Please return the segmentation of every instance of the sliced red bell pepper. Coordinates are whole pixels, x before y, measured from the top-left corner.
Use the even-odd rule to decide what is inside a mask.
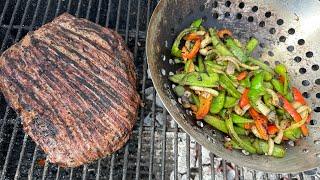
[[[189,59],[193,59],[197,54],[200,48],[201,44],[201,40],[200,39],[196,40],[196,41],[192,49],[189,53],[186,54],[186,58]]]
[[[241,72],[237,77],[238,82],[239,81],[245,79],[248,73],[247,71],[245,71]]]
[[[200,36],[195,33],[191,33],[187,35],[187,37],[186,35],[184,39],[190,41],[197,40],[201,39],[201,36]]]
[[[296,123],[297,122],[298,122],[302,120],[301,116],[300,115],[287,99],[282,96],[283,95],[278,94],[279,99],[283,102],[283,106],[285,110],[289,113]],[[307,126],[305,124],[300,127],[302,132],[304,136],[307,136],[309,134]]]
[[[239,106],[242,108],[249,104],[249,100],[248,96],[249,90],[250,89],[246,88],[241,96],[239,103]]]
[[[307,104],[306,103],[305,99],[304,98],[301,93],[297,88],[293,87],[292,90],[294,98],[294,100],[302,104],[303,105]]]
[[[283,84],[285,81],[285,77],[281,75],[279,77],[279,81]]]
[[[188,58],[187,57],[188,52],[186,46],[183,46],[181,50],[182,57],[184,61],[187,61]]]
[[[269,135],[273,135],[277,133],[279,130],[277,127],[278,126],[271,124],[273,125],[268,125],[268,126],[267,130]]]
[[[198,120],[202,119],[209,113],[210,107],[213,97],[213,95],[212,94],[208,94],[208,97],[203,97],[201,94],[199,97],[200,105],[196,113],[196,119]]]
[[[267,122],[267,118],[263,115],[258,113],[254,108],[250,108],[249,111],[249,113],[251,116],[255,121],[255,125],[259,134],[260,135],[262,139],[267,140],[268,140],[268,136],[266,128],[263,126],[265,126]]]

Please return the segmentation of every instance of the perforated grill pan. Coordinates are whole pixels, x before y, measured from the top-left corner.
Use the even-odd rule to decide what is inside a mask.
[[[158,94],[169,112],[178,124],[199,143],[215,154],[238,165],[268,172],[282,173],[299,172],[315,168],[320,166],[320,131],[319,127],[320,103],[320,72],[319,68],[320,60],[320,1],[316,0],[303,1],[299,0],[270,0],[266,1],[260,0],[244,1],[234,0],[230,1],[222,0],[161,0],[153,14],[148,28],[147,45],[147,57],[152,79]],[[272,66],[280,62],[286,65],[292,78],[292,84],[300,89],[313,110],[313,118],[309,126],[311,132],[310,136],[302,140],[295,147],[287,146],[287,154],[285,158],[278,159],[273,157],[253,155],[247,156],[240,151],[228,151],[223,146],[223,135],[207,125],[201,127],[178,102],[172,90],[172,85],[167,76],[176,71],[177,67],[171,59],[170,50],[173,41],[180,31],[189,26],[192,21],[201,17],[205,20],[204,25],[208,27],[225,28],[231,29],[236,37],[244,42],[253,36],[259,39],[261,43],[254,55]]]

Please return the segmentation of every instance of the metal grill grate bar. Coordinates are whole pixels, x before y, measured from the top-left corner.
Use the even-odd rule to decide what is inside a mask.
[[[176,122],[174,122],[174,130],[175,128],[174,133],[174,179],[178,179],[178,126]]]
[[[156,109],[156,92],[154,88],[153,92],[153,96],[152,111],[151,125],[152,125],[151,133],[151,137],[150,146],[151,146],[149,156],[150,154],[149,165],[149,180],[153,179],[152,178],[153,170],[153,165],[154,149],[154,144],[155,130],[155,126],[156,112],[155,107]]]
[[[123,168],[122,180],[126,180],[127,178],[128,163],[129,149],[129,143],[127,143],[125,147],[124,159]],[[130,16],[131,4],[131,0],[128,1],[127,13],[126,20],[125,37],[125,42],[127,45],[128,41],[129,32]],[[118,9],[118,13],[120,8],[120,6]],[[118,19],[117,17],[117,21],[118,23]],[[118,3],[121,4],[121,2]]]
[[[6,12],[7,11],[10,0],[6,0],[5,4],[0,17],[0,24],[4,23],[3,22],[3,19]]]
[[[100,173],[101,169],[101,159],[98,160],[97,171],[96,176],[96,180],[99,180],[100,179],[100,175],[101,171]]]
[[[87,176],[87,171],[88,167],[86,163],[84,166],[83,164],[82,178],[82,180],[85,180]]]
[[[111,161],[110,169],[109,180],[112,180],[113,179],[114,169],[115,154],[116,153],[112,154]]]
[[[108,2],[108,6],[106,18],[106,27],[110,26],[109,25],[110,17],[111,6],[112,0],[109,0]]]
[[[3,180],[5,177],[5,173],[6,175],[7,168],[9,161],[10,157],[14,144],[16,136],[18,129],[18,121],[16,121],[14,125],[14,129],[11,136],[10,143],[8,148],[6,157],[2,171],[1,177],[0,179]]]
[[[89,0],[88,9],[87,7],[86,15],[86,19],[89,19],[89,17],[92,5],[92,0]]]
[[[197,155],[198,165],[199,179],[200,180],[202,180],[203,175],[201,174],[203,174],[202,171],[202,146],[200,144],[196,143],[196,147],[198,148],[196,148],[198,153]]]
[[[187,179],[191,178],[190,177],[190,137],[187,133],[186,138],[186,164],[187,168],[186,166],[187,170]]]
[[[166,156],[166,134],[167,118],[167,112],[164,108],[163,111],[163,119],[162,136],[162,150],[161,167],[161,179],[164,180],[165,178]]]
[[[209,156],[210,156],[210,160],[211,174],[211,180],[215,180],[215,176],[214,163],[214,154],[210,153]]]
[[[16,179],[14,180],[19,179],[20,175],[20,170],[23,156],[25,151],[26,145],[28,139],[28,135],[26,134],[24,135],[23,144],[20,152],[18,164],[16,170],[15,176],[14,179]]]
[[[57,169],[56,176],[55,180],[59,180],[60,176],[60,167],[58,165]]]
[[[43,169],[42,180],[45,180],[47,175],[49,163],[47,158],[46,157],[44,168]]]
[[[5,35],[3,42],[1,46],[0,53],[3,52],[4,49],[7,42],[10,31],[11,31],[14,20],[15,16],[16,18],[15,14],[17,13],[17,10],[21,2],[21,0],[18,0],[14,7],[14,11],[13,12],[10,20],[9,27],[6,32]]]
[[[138,142],[136,166],[136,173],[135,179],[138,180],[139,180],[140,175],[140,171],[141,153],[141,148],[143,121],[145,109],[146,108],[142,107],[140,113],[140,120],[138,129]],[[141,4],[140,0],[138,0],[138,8],[136,24],[135,44],[134,47],[134,56],[135,60],[137,56],[137,45],[139,33],[139,24],[140,10]],[[143,62],[143,68],[142,87],[142,102],[145,102],[145,93],[146,81],[146,77],[147,65],[146,58],[144,55]]]
[[[119,0],[118,3],[117,15],[116,20],[116,25],[115,29],[117,32],[119,28],[119,24],[121,9],[121,4],[122,0]]]
[[[61,5],[61,0],[58,0],[58,4],[56,9],[55,16],[56,18],[58,16],[60,11]]]
[[[34,168],[35,163],[38,149],[38,147],[36,144],[34,151],[32,159],[31,165],[28,172],[28,179],[31,180],[33,178],[33,174]]]
[[[14,41],[16,43],[19,39],[21,35],[22,29],[22,27],[25,22],[26,16],[29,9],[30,4],[31,0],[28,0],[26,5],[24,13],[20,24],[18,28],[18,32]],[[3,44],[6,43],[5,41]],[[12,25],[11,26],[12,28]]]
[[[74,168],[70,168],[70,171],[69,180],[72,180],[73,178],[73,176]]]
[[[80,13],[79,15],[80,12],[82,1],[83,0],[79,0],[78,3],[77,10],[75,16],[78,17],[79,17]],[[71,1],[72,0],[70,0],[70,1]]]
[[[223,179],[226,180],[227,180],[227,170],[226,165],[227,167],[226,162],[225,160],[222,160],[223,174]]]
[[[0,133],[0,139],[1,139],[3,138],[2,137],[4,132],[4,128],[7,122],[7,119],[10,108],[8,105],[5,110],[5,113],[3,118],[2,119],[3,122],[1,126]],[[2,142],[2,140],[1,140],[0,141],[0,145]]]

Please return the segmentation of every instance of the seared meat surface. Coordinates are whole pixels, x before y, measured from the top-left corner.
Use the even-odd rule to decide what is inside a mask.
[[[136,78],[133,57],[120,36],[112,30],[100,26],[84,19],[78,19],[68,14],[64,14],[33,32],[28,33],[22,40],[5,51],[0,58],[0,82],[1,90],[10,106],[21,116],[24,130],[44,151],[48,156],[49,161],[65,167],[75,167],[96,160],[114,152],[123,146],[128,139],[137,117],[137,111],[140,101],[136,88]]]

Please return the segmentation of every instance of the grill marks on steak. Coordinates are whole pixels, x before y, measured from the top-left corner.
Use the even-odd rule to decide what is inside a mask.
[[[12,107],[19,112],[23,120],[24,129],[28,134],[48,155],[49,161],[65,166],[74,167],[97,159],[111,153],[120,148],[127,140],[134,124],[137,114],[136,110],[140,101],[136,89],[136,78],[132,55],[126,47],[120,36],[113,31],[99,26],[86,20],[76,18],[67,14],[63,14],[50,23],[45,25],[36,31],[28,34],[21,41],[4,52],[0,59],[0,80],[1,89]]]

